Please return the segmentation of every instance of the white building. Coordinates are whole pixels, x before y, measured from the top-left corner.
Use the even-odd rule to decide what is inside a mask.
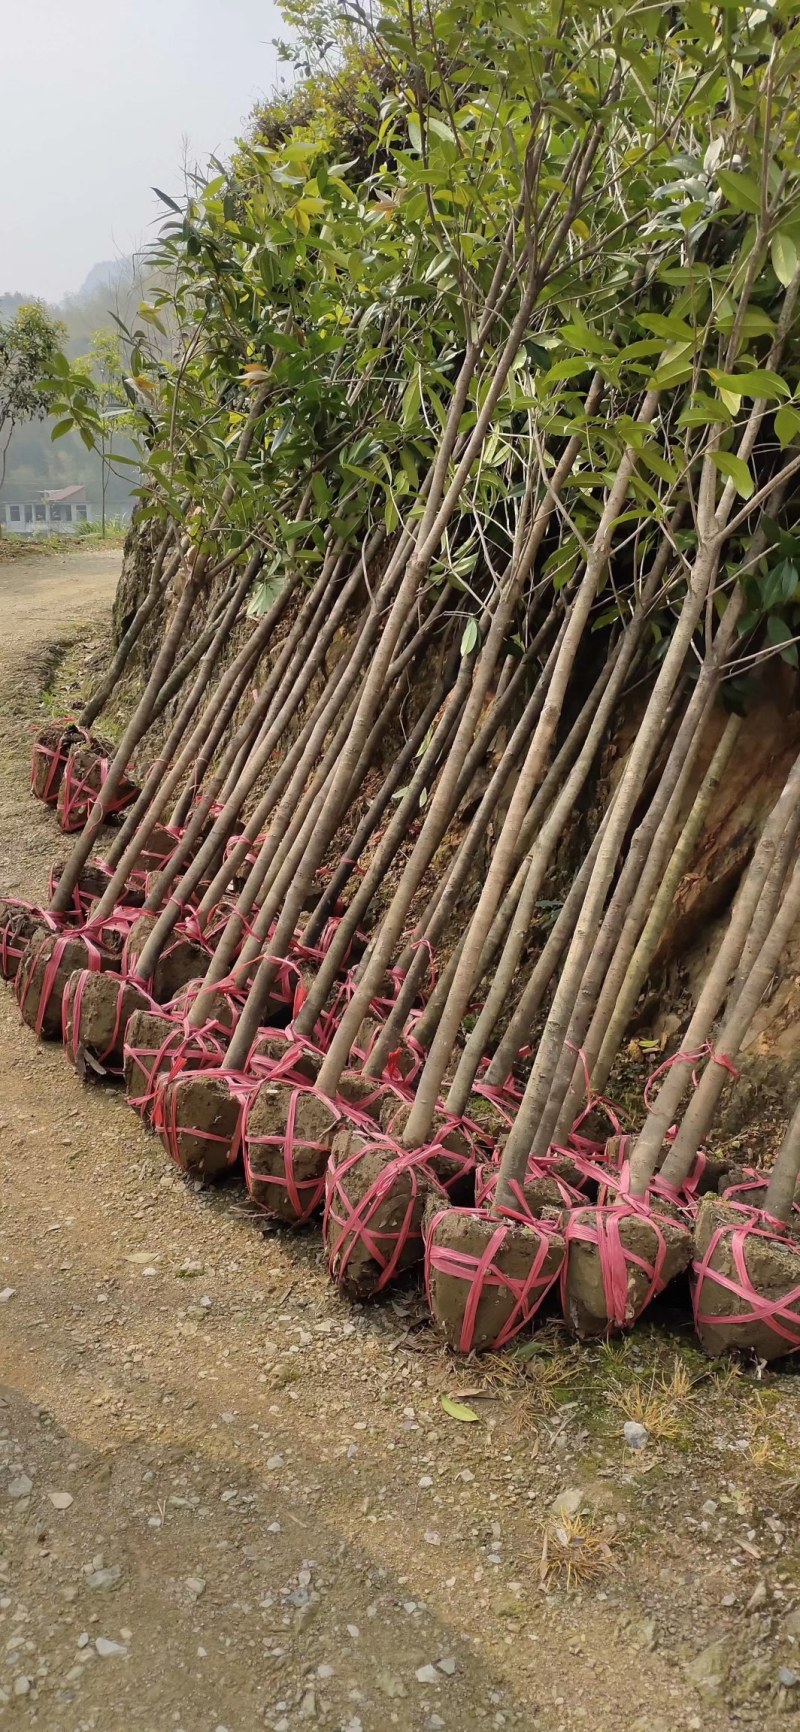
[[[41,493],[37,500],[5,503],[0,502],[0,530],[9,534],[30,535],[54,532],[65,534],[73,534],[78,523],[95,520],[95,512],[86,500],[86,488],[82,485],[74,485],[63,488],[47,490]]]

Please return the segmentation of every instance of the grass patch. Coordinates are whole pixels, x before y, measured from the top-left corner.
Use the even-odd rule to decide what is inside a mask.
[[[79,553],[87,548],[111,551],[124,545],[128,525],[118,518],[107,522],[105,537],[101,533],[99,525],[91,524],[74,534],[20,535],[0,534],[0,564],[9,564],[43,554]]]

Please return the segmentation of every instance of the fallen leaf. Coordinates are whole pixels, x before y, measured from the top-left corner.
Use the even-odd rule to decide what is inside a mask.
[[[474,1422],[478,1421],[479,1416],[472,1408],[462,1403],[457,1402],[447,1395],[442,1395],[440,1399],[443,1411],[450,1417],[462,1422]]]

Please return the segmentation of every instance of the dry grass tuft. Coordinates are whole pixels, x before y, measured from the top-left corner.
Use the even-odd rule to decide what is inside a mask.
[[[639,1423],[658,1441],[671,1441],[683,1434],[689,1415],[688,1410],[696,1395],[694,1381],[686,1366],[676,1356],[671,1373],[658,1373],[654,1370],[648,1382],[634,1382],[628,1385],[614,1384],[609,1390],[607,1397],[609,1404],[622,1414],[624,1420]]]
[[[562,1584],[569,1590],[578,1588],[595,1581],[609,1570],[618,1568],[613,1556],[613,1540],[607,1531],[599,1526],[590,1515],[579,1513],[571,1516],[565,1515],[544,1529],[540,1569],[540,1582],[549,1589]]]

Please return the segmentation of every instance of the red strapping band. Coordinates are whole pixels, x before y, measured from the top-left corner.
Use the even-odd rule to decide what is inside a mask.
[[[467,1354],[472,1348],[479,1305],[486,1290],[502,1288],[512,1296],[514,1304],[508,1319],[491,1344],[494,1351],[503,1347],[531,1321],[559,1274],[558,1265],[550,1276],[542,1273],[551,1245],[552,1230],[546,1222],[533,1223],[540,1240],[530,1269],[523,1279],[516,1279],[498,1267],[495,1258],[512,1228],[510,1221],[498,1221],[480,1257],[444,1246],[434,1245],[433,1238],[437,1224],[443,1219],[452,1218],[453,1211],[438,1211],[431,1220],[426,1239],[425,1274],[429,1303],[431,1292],[431,1275],[433,1271],[467,1282],[470,1289],[464,1312],[458,1350]],[[487,1221],[494,1219],[489,1212],[469,1211]]]

